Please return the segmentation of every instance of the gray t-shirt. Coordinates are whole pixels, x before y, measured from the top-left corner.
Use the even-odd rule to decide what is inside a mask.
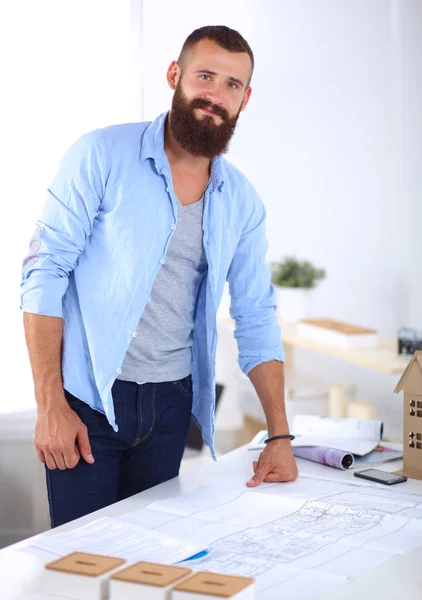
[[[182,379],[191,373],[191,349],[193,337],[194,311],[198,290],[207,268],[203,245],[202,219],[203,211],[203,199],[188,206],[179,205],[177,225],[169,244],[165,262],[160,269],[153,286],[150,299],[147,303],[124,359],[118,379],[139,382],[161,382]]]

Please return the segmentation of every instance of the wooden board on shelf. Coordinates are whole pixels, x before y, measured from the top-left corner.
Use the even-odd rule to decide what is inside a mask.
[[[377,348],[378,340],[377,330],[358,326],[353,324],[326,318],[315,318],[313,319],[302,319],[297,325],[297,332],[300,336],[319,343],[328,344],[345,349]]]
[[[310,319],[303,319],[299,322],[315,326],[323,329],[335,331],[347,335],[351,334],[356,335],[360,335],[376,333],[377,331],[373,329],[362,327],[352,324],[332,319],[324,318],[314,318]]]

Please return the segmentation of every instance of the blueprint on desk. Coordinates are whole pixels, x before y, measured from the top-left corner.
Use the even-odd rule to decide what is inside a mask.
[[[331,481],[310,477],[301,477],[297,482],[285,484],[269,484],[253,489],[246,489],[235,482],[218,488],[200,486],[190,494],[153,503],[148,507],[126,514],[123,518],[136,524],[152,527],[169,535],[181,537],[197,545],[210,547],[209,555],[187,563],[191,568],[256,577],[257,591],[262,599],[280,599],[280,587],[282,583],[283,596],[292,600],[301,600],[316,597],[327,588],[375,568],[386,561],[422,545],[422,494],[402,492],[378,485]]]

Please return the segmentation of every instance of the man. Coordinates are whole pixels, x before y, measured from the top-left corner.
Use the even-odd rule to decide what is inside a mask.
[[[46,203],[30,245],[30,252],[23,265],[21,305],[38,409],[35,444],[40,460],[45,463],[52,527],[62,524],[178,475],[188,431],[191,412],[213,454],[213,423],[215,396],[216,313],[226,279],[230,285],[231,313],[236,323],[240,367],[251,379],[265,410],[270,441],[253,467],[255,472],[248,486],[257,486],[263,481],[292,481],[297,475],[284,408],[283,350],[275,317],[274,293],[266,263],[265,212],[259,197],[244,176],[223,159],[241,111],[245,109],[251,94],[250,82],[254,65],[252,50],[239,33],[221,25],[197,29],[187,38],[177,62],[171,62],[166,77],[174,95],[171,110],[151,123],[123,124],[88,133],[70,147],[49,189]]]

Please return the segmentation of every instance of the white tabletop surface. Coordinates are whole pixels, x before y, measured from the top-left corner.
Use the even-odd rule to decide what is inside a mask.
[[[245,471],[254,458],[254,454],[242,447],[221,457],[217,463],[209,463],[195,470],[184,473],[179,477],[154,488],[72,522],[54,530],[55,532],[69,530],[102,516],[116,516],[145,506],[155,501],[189,492],[199,485],[224,486],[225,482],[231,481]],[[388,562],[369,573],[355,580],[350,580],[340,586],[333,587],[329,594],[324,593],[324,600],[397,600],[422,599],[422,548]],[[32,538],[0,550],[0,600],[46,600],[51,597],[35,592],[45,563],[52,559],[28,553],[24,549],[30,545]],[[321,465],[298,459],[299,470],[303,474],[332,479],[339,482],[348,481],[354,476],[352,472],[340,471]],[[398,486],[401,491],[422,493],[422,481],[410,480]],[[388,472],[401,468],[401,463],[396,461],[380,467]],[[282,583],[279,590],[282,599]],[[259,600],[266,599],[260,594]]]

